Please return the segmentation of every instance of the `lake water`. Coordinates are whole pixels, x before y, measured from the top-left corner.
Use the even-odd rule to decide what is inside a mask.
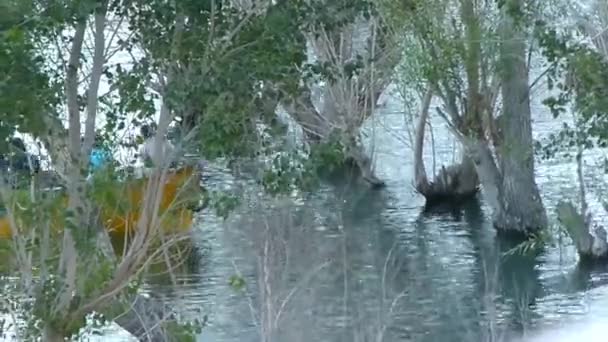
[[[197,341],[237,342],[304,341],[351,342],[372,341],[458,342],[462,341],[565,342],[577,337],[589,342],[604,341],[608,331],[608,268],[588,270],[577,266],[576,253],[567,239],[558,239],[535,257],[504,253],[513,247],[497,239],[489,219],[489,209],[481,201],[465,204],[461,210],[425,215],[420,211],[425,200],[413,191],[412,154],[398,97],[392,96],[367,128],[370,146],[374,146],[378,175],[388,183],[386,189],[374,191],[356,185],[326,186],[318,192],[295,199],[271,200],[261,195],[253,182],[239,181],[218,170],[209,173],[206,183],[217,187],[242,188],[248,201],[225,222],[204,212],[192,235],[198,250],[192,272],[178,275],[178,286],[169,286],[166,281],[151,281],[145,289],[163,297],[185,318],[207,318],[208,323]],[[553,208],[558,200],[575,196],[577,187],[574,164],[567,160],[550,160],[537,163],[537,178],[551,221],[555,223]],[[433,120],[436,166],[452,161],[455,148],[451,137],[440,120]],[[536,137],[541,138],[559,126],[537,102],[534,107],[534,128]],[[603,191],[596,167],[590,167],[588,177],[592,193],[599,196]],[[128,336],[111,331],[96,341],[128,341]],[[235,274],[245,279],[245,287],[238,289],[229,284]],[[430,142],[426,147],[427,170],[432,171],[433,155]],[[587,164],[594,165],[601,161],[601,150],[587,157]],[[600,202],[592,200],[592,207],[598,208]]]
[[[584,269],[576,265],[576,253],[568,239],[558,239],[536,256],[505,254],[512,246],[497,240],[489,219],[489,210],[481,200],[465,204],[461,210],[424,215],[421,210],[424,200],[413,191],[413,162],[400,102],[396,96],[389,96],[386,104],[368,126],[368,145],[374,147],[378,175],[388,183],[386,189],[374,191],[356,185],[326,186],[318,192],[295,199],[272,200],[261,195],[255,183],[235,179],[218,170],[208,173],[207,185],[243,190],[248,201],[225,222],[210,213],[203,213],[194,229],[193,238],[198,250],[192,272],[178,275],[178,286],[171,286],[165,281],[150,281],[145,290],[163,297],[185,318],[207,318],[208,323],[197,341],[237,342],[304,341],[348,342],[369,341],[461,342],[476,341],[538,342],[571,341],[576,337],[588,342],[604,341],[608,333],[608,269]],[[537,163],[537,178],[551,221],[555,223],[554,206],[558,200],[575,196],[577,187],[574,164],[567,160],[551,160]],[[427,172],[432,170],[434,153],[437,167],[452,160],[455,149],[453,140],[440,120],[433,120],[435,152],[426,146]],[[537,102],[534,106],[534,131],[537,139],[560,127]],[[592,196],[604,192],[597,167],[588,167]],[[128,341],[128,336],[111,331],[96,341]],[[236,275],[245,279],[245,286],[239,289],[230,285],[230,279]],[[601,162],[601,150],[586,158],[590,166]],[[599,208],[599,201],[592,199],[592,207]]]
[[[206,212],[195,229],[194,238],[199,248],[199,262],[192,274],[182,275],[177,288],[161,284],[150,284],[148,290],[162,294],[187,317],[208,317],[208,324],[198,341],[326,341],[330,342],[381,341],[453,342],[464,341],[564,341],[570,336],[585,337],[584,341],[604,341],[608,327],[608,269],[584,269],[577,266],[576,253],[567,239],[558,239],[535,257],[505,254],[512,246],[497,240],[489,218],[489,211],[482,201],[466,204],[461,211],[422,215],[423,198],[413,191],[413,169],[411,148],[404,143],[407,138],[400,103],[396,97],[391,97],[372,124],[378,174],[387,182],[387,189],[374,191],[355,186],[327,187],[317,193],[298,200],[270,200],[256,194],[255,185],[244,185],[250,201],[224,223]],[[561,159],[537,163],[537,178],[551,221],[555,223],[553,208],[558,200],[572,197],[576,192],[576,175],[573,163]],[[454,150],[451,136],[437,119],[434,123],[437,166],[451,161]],[[538,139],[559,126],[537,102],[534,106],[534,131]],[[246,286],[236,290],[228,281],[235,275],[243,276]],[[427,170],[432,170],[432,151],[427,147]],[[600,193],[598,184],[590,173],[591,190]],[[227,177],[216,173],[210,176],[209,184]],[[599,161],[598,153],[587,159],[591,165]]]
[[[303,199],[273,201],[257,195],[255,185],[245,185],[249,201],[225,222],[208,213],[202,214],[192,236],[198,248],[197,263],[191,273],[178,276],[179,286],[170,286],[160,282],[150,282],[145,289],[164,297],[185,317],[209,319],[198,340],[215,342],[324,341],[330,342],[387,341],[441,342],[480,341],[572,341],[576,337],[587,342],[604,341],[608,335],[608,269],[587,270],[577,266],[575,252],[567,239],[546,247],[539,256],[504,255],[510,247],[496,239],[486,206],[468,202],[461,211],[430,215],[420,213],[424,200],[413,191],[413,160],[402,112],[403,104],[396,96],[389,96],[386,104],[368,125],[369,145],[374,147],[378,175],[387,182],[386,190],[372,191],[355,186],[327,187]],[[576,195],[576,176],[573,163],[561,159],[537,163],[537,178],[551,221],[555,221],[553,208],[557,201]],[[440,120],[433,120],[437,167],[453,160],[454,142]],[[560,127],[540,105],[543,96],[537,96],[534,105],[534,132],[537,139]],[[211,172],[208,182],[234,188],[236,182],[220,172]],[[245,288],[235,289],[228,281],[237,274],[245,279]],[[98,341],[126,341],[125,335],[110,333]],[[431,143],[426,145],[427,172],[433,170]],[[604,190],[589,173],[596,196]],[[587,158],[589,165],[599,162],[599,153]],[[591,207],[599,208],[596,200]]]

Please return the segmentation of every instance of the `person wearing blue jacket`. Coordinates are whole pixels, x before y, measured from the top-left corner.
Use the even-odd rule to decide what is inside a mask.
[[[96,136],[96,139],[90,154],[89,159],[89,167],[92,173],[93,173],[109,165],[112,159],[111,153],[107,149],[103,147],[98,136]]]

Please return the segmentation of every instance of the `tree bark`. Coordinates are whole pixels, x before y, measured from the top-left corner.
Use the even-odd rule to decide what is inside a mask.
[[[43,340],[46,342],[63,342],[67,339],[66,338],[63,334],[57,331],[51,327],[47,325],[44,329],[43,334]]]
[[[565,228],[572,239],[577,249],[578,254],[583,262],[591,262],[599,260],[608,260],[608,243],[606,240],[606,232],[604,228],[600,226],[596,227],[594,234],[591,234],[590,227],[586,224],[584,216],[580,213],[577,210],[570,202],[558,202],[557,209],[558,219]]]
[[[608,261],[608,243],[606,230],[601,226],[596,226],[593,234],[591,233],[592,219],[592,215],[588,211],[585,186],[583,175],[583,163],[582,165],[583,150],[580,145],[576,158],[577,162],[577,173],[579,185],[579,194],[581,203],[580,212],[569,202],[560,201],[557,206],[557,211],[558,219],[565,228],[575,245],[582,261],[587,262],[592,262],[600,260],[604,261]],[[604,201],[604,209],[608,212],[608,206]]]
[[[84,211],[86,200],[84,196],[84,178],[81,174],[80,169],[81,152],[80,147],[80,111],[78,101],[78,74],[81,64],[80,60],[86,28],[87,18],[83,17],[77,21],[66,73],[65,87],[69,126],[68,133],[69,160],[67,189],[68,195],[68,209],[72,215],[69,219],[71,226],[64,230],[62,248],[58,269],[60,274],[64,278],[65,286],[58,295],[57,303],[52,312],[57,316],[67,316],[73,294],[76,289],[76,280],[78,253],[73,235],[74,229],[81,229],[85,226]]]
[[[115,323],[127,331],[140,341],[145,341],[158,342],[170,340],[170,335],[162,323],[174,322],[175,318],[171,312],[158,300],[154,298],[148,298],[141,295],[137,295],[134,300],[129,310],[115,320]]]
[[[528,71],[526,63],[526,38],[520,23],[516,23],[514,18],[505,12],[501,29],[501,35],[502,41],[500,51],[503,109],[502,118],[503,124],[502,131],[504,139],[498,150],[502,175],[499,191],[499,210],[495,210],[494,224],[498,231],[530,235],[547,226],[547,219],[542,200],[535,182],[533,146],[528,78]],[[521,0],[513,0],[511,6],[521,6]]]
[[[311,98],[311,93],[308,87],[304,87],[297,98],[293,98],[282,101],[282,105],[288,113],[303,129],[307,141],[310,145],[321,143],[330,137],[330,134],[336,129],[340,131],[340,125],[333,120],[329,120],[329,117],[336,117],[337,115],[332,114],[328,116],[320,114],[315,107]],[[360,175],[362,179],[372,186],[377,187],[384,186],[384,182],[375,175],[370,157],[365,152],[358,138],[358,126],[357,129],[342,129],[341,133],[343,137],[340,142],[342,143],[345,149],[344,156],[346,163],[356,168],[355,173]],[[330,105],[323,108],[328,109]]]
[[[499,210],[500,206],[499,195],[500,187],[501,173],[496,163],[492,152],[487,141],[482,139],[472,139],[464,141],[464,145],[467,152],[471,157],[475,165],[478,178],[482,187],[484,198],[493,210]]]
[[[321,115],[317,110],[311,98],[311,92],[309,87],[303,86],[296,97],[290,96],[284,96],[281,102],[281,104],[286,111],[302,128],[306,138],[310,144],[320,142],[323,138],[328,136],[331,130],[330,124]]]
[[[95,25],[94,48],[93,64],[89,86],[87,93],[87,116],[85,126],[84,140],[82,146],[82,163],[88,160],[92,147],[95,142],[95,129],[98,105],[98,91],[101,78],[106,57],[104,53],[105,47],[105,30],[106,16],[108,5],[108,0],[105,0],[100,2],[95,14]]]

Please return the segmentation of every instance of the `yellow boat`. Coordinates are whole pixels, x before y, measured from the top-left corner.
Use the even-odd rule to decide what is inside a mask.
[[[122,187],[106,187],[100,186],[101,191],[95,191],[93,201],[100,210],[100,219],[105,228],[113,235],[123,235],[132,233],[136,228],[140,215],[145,193],[149,179],[144,178],[127,181]],[[164,232],[171,233],[188,231],[192,227],[193,218],[192,201],[197,201],[201,194],[198,176],[197,178],[195,167],[187,166],[167,174],[164,184],[158,212],[160,219],[160,225]],[[12,235],[9,216],[0,217],[0,239],[10,239]],[[60,200],[61,206],[58,210],[64,211],[67,204],[67,195],[61,195]],[[54,229],[64,225],[58,220],[52,224]],[[21,219],[17,226],[23,226]]]

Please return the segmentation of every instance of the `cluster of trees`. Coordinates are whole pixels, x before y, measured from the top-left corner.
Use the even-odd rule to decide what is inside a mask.
[[[531,127],[530,86],[531,56],[541,51],[551,64],[546,74],[561,94],[545,101],[558,115],[572,102],[579,125],[561,134],[583,149],[594,143],[606,144],[606,96],[608,77],[602,73],[608,61],[606,32],[584,17],[585,30],[555,30],[548,4],[539,1],[409,0],[280,0],[276,1],[172,0],[5,0],[0,5],[0,136],[8,139],[17,132],[30,135],[49,155],[52,169],[65,186],[69,200],[60,245],[50,247],[42,209],[53,201],[32,191],[29,206],[41,223],[33,235],[15,234],[11,247],[22,275],[19,290],[34,297],[32,331],[49,341],[62,340],[82,327],[86,316],[96,311],[113,321],[117,302],[106,298],[130,298],[162,235],[158,228],[158,199],[171,159],[155,168],[146,195],[135,238],[118,260],[107,253],[86,253],[91,247],[104,252],[107,239],[94,226],[95,209],[87,195],[91,190],[84,171],[97,133],[112,147],[124,145],[123,133],[151,120],[157,122],[157,150],[172,125],[180,132],[177,151],[192,150],[208,159],[274,157],[272,169],[263,180],[273,192],[311,184],[319,171],[355,169],[360,178],[375,187],[384,184],[374,173],[372,163],[361,142],[361,125],[374,113],[378,99],[392,81],[396,66],[405,63],[411,86],[421,99],[414,153],[416,186],[430,204],[473,196],[480,187],[493,210],[494,224],[499,231],[531,237],[547,226],[547,217],[534,177],[534,146]],[[433,99],[441,101],[437,109],[463,147],[461,163],[446,167],[429,182],[422,160],[425,128]],[[284,125],[276,115],[281,109],[302,129],[304,158],[275,157],[282,144],[274,143],[285,137]],[[592,234],[585,204],[582,215],[570,204],[571,217],[584,218],[572,234],[585,237],[578,245],[582,255],[597,257],[608,255],[608,249],[597,249],[598,234]],[[583,45],[571,37],[577,31],[591,37],[594,45]],[[5,203],[14,198],[12,190],[2,186],[2,198]],[[606,25],[608,10],[598,8]],[[320,88],[320,102],[312,94]]]
[[[500,233],[512,233],[525,237],[540,237],[549,223],[534,177],[535,156],[553,157],[557,154],[571,155],[573,146],[578,166],[581,208],[563,200],[558,206],[558,218],[574,241],[582,260],[605,259],[608,255],[605,229],[593,221],[588,208],[582,170],[582,156],[586,149],[606,146],[605,95],[608,84],[603,71],[608,61],[606,28],[608,8],[604,2],[596,1],[586,10],[558,1],[546,3],[514,0],[494,1],[446,1],[438,0],[416,6],[409,2],[398,16],[408,15],[406,33],[409,54],[404,59],[415,60],[424,86],[420,87],[421,113],[418,119],[414,152],[416,189],[426,197],[428,204],[458,200],[475,194],[481,186],[485,199],[492,208],[494,225]],[[438,98],[441,104],[437,111],[460,142],[463,150],[461,163],[441,169],[432,182],[427,179],[422,156],[426,123],[432,98]],[[570,112],[574,119],[574,126],[567,125],[557,134],[552,135],[548,141],[535,143],[532,137],[530,105],[533,87],[542,81],[547,82],[551,96],[547,95],[543,102],[556,118]],[[530,80],[535,60],[542,60],[545,65],[538,79]],[[565,22],[571,25],[556,25]]]
[[[65,188],[68,200],[64,228],[57,236],[49,226],[50,214],[57,215],[57,198],[38,188],[27,195],[3,185],[2,198],[14,234],[9,248],[22,277],[6,306],[12,307],[15,301],[23,314],[16,320],[33,324],[17,331],[55,341],[72,335],[85,325],[85,316],[95,313],[110,320],[118,319],[125,303],[131,301],[141,276],[158,255],[184,237],[165,237],[159,226],[158,204],[171,160],[156,166],[149,178],[136,232],[118,258],[113,255],[105,232],[96,218],[97,210],[91,200],[95,182],[86,182],[88,158],[99,134],[113,149],[129,143],[123,133],[151,120],[157,124],[155,149],[159,151],[171,125],[178,130],[177,151],[193,150],[209,159],[272,156],[275,146],[268,138],[279,139],[284,131],[275,114],[281,106],[304,130],[307,150],[304,167],[293,167],[294,161],[276,157],[273,172],[263,179],[270,188],[280,191],[309,179],[319,165],[350,166],[359,169],[365,181],[381,186],[359,141],[358,128],[373,111],[375,101],[390,81],[390,70],[397,62],[388,36],[371,1],[259,1],[183,0],[165,1],[113,0],[5,1],[0,4],[0,126],[5,140],[18,133],[29,135],[50,158],[50,168]],[[150,330],[137,325],[137,318],[122,324],[134,334],[160,336],[166,325]],[[324,91],[322,107],[313,105],[311,86],[321,80],[332,84]],[[354,47],[352,36],[361,29],[372,32],[363,47]],[[311,42],[319,59],[310,62],[306,53]],[[34,299],[32,303],[21,300],[22,292]],[[385,72],[373,72],[377,65],[386,65]],[[136,318],[148,315],[143,308]],[[31,226],[26,231],[23,216]],[[146,302],[138,296],[135,303]]]

